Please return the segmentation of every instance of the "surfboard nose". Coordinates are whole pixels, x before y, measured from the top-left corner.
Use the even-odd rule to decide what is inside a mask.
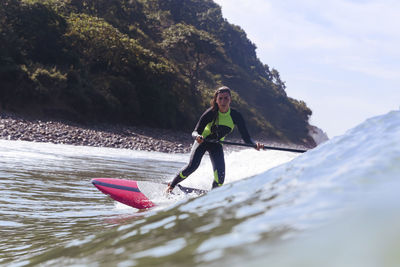
[[[104,192],[100,189],[102,189],[102,187],[107,187],[106,178],[93,178],[95,179],[91,179],[91,183],[97,188],[101,191]]]
[[[91,181],[94,186],[99,190],[113,199],[122,203],[138,209],[143,209],[150,208],[156,205],[148,199],[139,189],[136,181],[120,179],[110,178],[93,178]]]

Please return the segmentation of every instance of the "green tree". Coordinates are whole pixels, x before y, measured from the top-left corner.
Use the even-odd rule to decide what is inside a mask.
[[[286,96],[286,91],[285,93],[286,86],[284,81],[282,81],[279,72],[275,69],[273,68],[271,72],[271,75],[272,81],[277,87],[279,93]]]
[[[62,61],[63,49],[63,39],[62,37],[66,30],[67,26],[65,19],[49,6],[39,3],[28,4],[22,3],[19,9],[14,14],[10,15],[13,16],[12,21],[15,32],[23,43],[22,49],[26,54],[28,58],[45,64],[53,64]]]
[[[195,92],[203,70],[207,68],[211,64],[212,64],[217,60],[224,60],[224,53],[220,43],[212,36],[206,32],[197,29],[193,26],[179,23],[170,27],[163,32],[163,38],[162,47],[167,50],[168,55],[180,66],[181,73],[189,80],[191,89]]]

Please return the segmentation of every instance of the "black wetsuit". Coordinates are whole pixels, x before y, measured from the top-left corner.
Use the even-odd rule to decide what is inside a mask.
[[[223,149],[221,144],[217,142],[206,142],[211,140],[215,141],[223,140],[229,133],[233,131],[235,125],[237,126],[241,135],[243,140],[247,143],[255,145],[248,132],[242,115],[237,111],[233,109],[229,109],[225,114],[218,111],[213,111],[211,107],[202,114],[192,134],[195,139],[198,135],[202,135],[205,141],[200,144],[196,141],[194,143],[192,148],[190,160],[187,166],[184,167],[171,182],[170,186],[173,187],[182,181],[197,169],[205,152],[208,150],[214,171],[214,180],[212,186],[214,188],[220,186],[224,183],[225,175],[225,166]]]

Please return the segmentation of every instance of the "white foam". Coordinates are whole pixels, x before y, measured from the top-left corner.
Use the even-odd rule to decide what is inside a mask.
[[[272,168],[287,162],[295,158],[299,155],[298,153],[284,152],[268,150],[264,151],[258,151],[254,149],[244,149],[244,150],[228,152],[225,153],[225,161],[226,167],[225,184],[227,184],[250,177],[260,174]],[[210,189],[213,181],[213,171],[211,162],[207,154],[203,158],[201,164],[197,170],[184,181],[181,184],[185,186],[206,189]]]

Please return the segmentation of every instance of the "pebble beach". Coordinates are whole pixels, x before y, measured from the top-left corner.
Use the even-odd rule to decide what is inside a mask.
[[[193,141],[190,134],[191,133],[179,132],[171,130],[142,127],[135,127],[103,124],[94,126],[88,126],[67,122],[48,120],[29,119],[13,114],[1,112],[0,115],[0,139],[11,140],[19,140],[35,142],[45,142],[59,144],[81,145],[90,146],[120,148],[147,151],[155,151],[169,153],[186,153],[190,151],[190,147]]]
[[[44,142],[58,144],[65,144],[83,146],[106,147],[137,150],[142,151],[154,151],[166,153],[186,153],[190,152],[193,141],[191,133],[167,129],[152,128],[148,127],[130,126],[105,124],[85,125],[71,122],[46,119],[37,119],[29,118],[6,112],[0,112],[0,139],[7,140],[18,140],[36,142]],[[290,144],[282,144],[282,143],[255,137],[256,140],[270,146],[287,147],[305,149],[305,146]],[[234,138],[234,142],[244,142],[240,139]],[[239,146],[234,149],[241,149]]]

